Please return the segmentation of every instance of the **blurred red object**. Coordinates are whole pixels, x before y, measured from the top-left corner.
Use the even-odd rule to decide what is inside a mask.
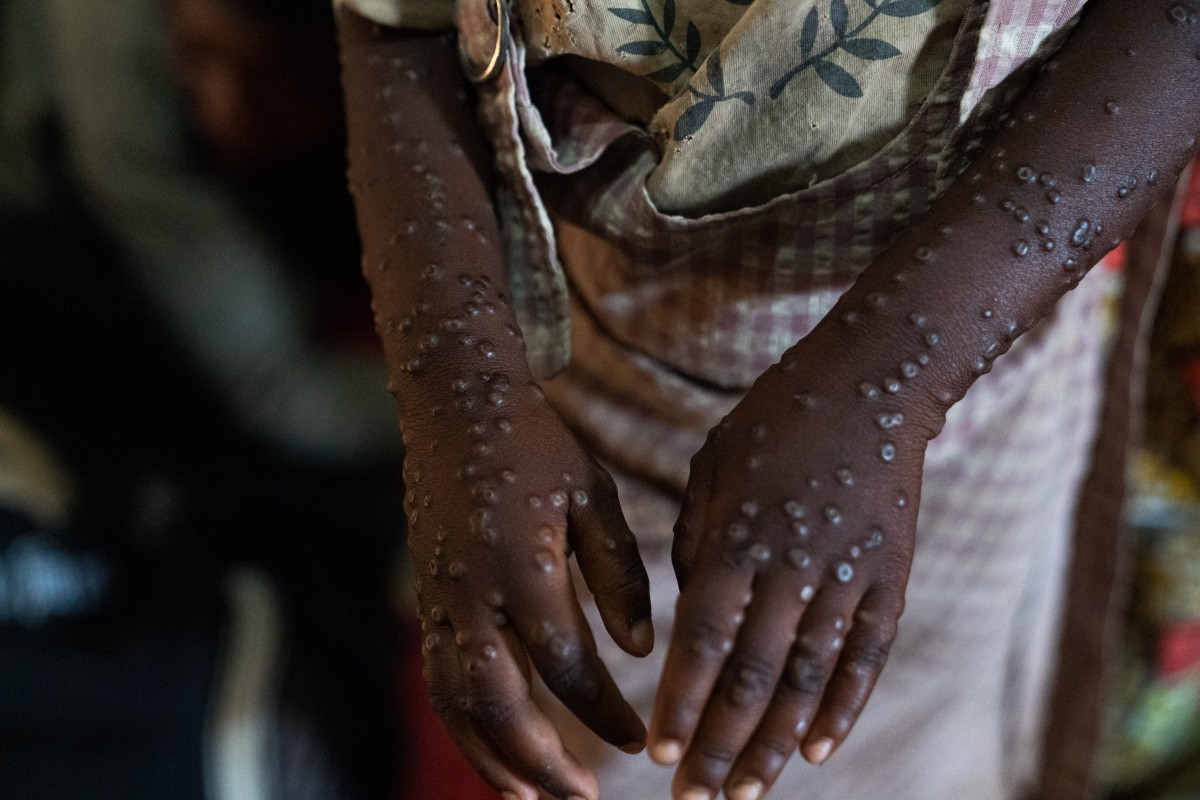
[[[1124,269],[1126,257],[1126,243],[1122,242],[1119,246],[1104,256],[1099,265],[1101,268],[1113,273],[1121,273]]]
[[[1158,642],[1158,672],[1162,677],[1169,678],[1192,670],[1200,661],[1200,620],[1164,626],[1159,633]]]
[[[498,796],[477,774],[459,752],[432,708],[422,675],[421,632],[415,621],[404,624],[401,641],[402,660],[398,672],[398,708],[401,743],[410,749],[399,761],[403,766],[403,773],[396,776],[394,800],[497,800]]]
[[[1184,229],[1200,227],[1200,168],[1193,168],[1189,185],[1181,213],[1180,224]]]
[[[1196,412],[1200,413],[1200,356],[1193,356],[1184,360],[1180,368],[1179,374],[1180,380]]]

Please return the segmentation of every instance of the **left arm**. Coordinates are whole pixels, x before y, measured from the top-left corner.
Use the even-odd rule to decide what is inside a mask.
[[[845,739],[870,694],[895,634],[912,556],[925,445],[940,431],[946,412],[990,366],[1146,214],[1161,184],[1173,182],[1195,153],[1200,121],[1200,5],[1196,0],[1093,0],[1074,34],[1014,111],[1015,121],[897,242],[871,264],[816,329],[766,372],[696,456],[673,551],[682,590],[678,617],[650,730],[650,754],[664,764],[683,758],[676,777],[676,797],[709,798],[725,786],[737,800],[756,797],[772,784],[799,740],[805,758],[820,764]]]

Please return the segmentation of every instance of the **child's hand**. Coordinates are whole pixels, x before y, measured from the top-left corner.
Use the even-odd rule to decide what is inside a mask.
[[[418,598],[424,632],[425,674],[435,707],[462,752],[491,785],[511,798],[538,800],[538,788],[557,798],[598,798],[596,779],[565,749],[556,729],[530,697],[529,661],[558,698],[603,739],[626,750],[640,751],[646,731],[597,656],[594,640],[575,597],[568,560],[573,551],[609,633],[628,652],[643,656],[652,648],[648,583],[635,541],[622,516],[612,480],[581,448],[527,378],[512,383],[505,374],[480,373],[456,382],[453,403],[422,419],[409,418],[405,428],[409,454],[406,464],[411,548],[418,573]]]
[[[849,733],[876,682],[895,634],[911,562],[917,507],[928,419],[912,419],[899,384],[848,378],[847,358],[812,358],[802,344],[763,376],[694,457],[687,495],[676,531],[673,555],[682,592],[675,628],[651,725],[650,753],[661,764],[681,760],[674,784],[675,796],[693,800],[714,797],[724,786],[734,800],[757,798],[772,784],[799,743],[807,760],[822,763]]]

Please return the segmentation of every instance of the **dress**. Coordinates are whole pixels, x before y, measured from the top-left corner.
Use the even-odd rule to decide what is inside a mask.
[[[481,111],[503,179],[498,200],[514,294],[533,365],[556,409],[612,472],[650,574],[658,642],[668,641],[676,591],[668,548],[692,453],[760,373],[816,325],[863,268],[962,171],[997,129],[1034,68],[1063,41],[1081,2],[846,3],[773,2],[559,3],[524,0],[514,3],[504,71],[481,82]],[[868,708],[838,755],[819,769],[794,759],[772,791],[779,798],[1013,798],[1031,792],[1037,783],[1078,496],[1095,437],[1104,375],[1106,297],[1113,275],[1100,267],[972,387],[927,451],[915,558],[898,640]],[[605,796],[652,800],[669,797],[670,771],[603,747],[559,708],[570,748],[596,769]],[[916,100],[877,112],[852,144],[797,136],[776,147],[753,129],[802,120],[818,130],[860,98],[916,90]],[[665,648],[642,662],[602,643],[601,655],[638,711],[650,709]],[[496,27],[475,5],[460,1],[456,11],[468,72],[485,73]],[[897,58],[886,48],[933,52],[934,67],[910,59],[901,78],[851,68]],[[900,47],[903,25],[945,12]],[[664,103],[646,110],[646,81],[663,87]],[[434,17],[401,19],[394,6],[383,22],[436,25]],[[879,6],[896,12],[878,32]]]

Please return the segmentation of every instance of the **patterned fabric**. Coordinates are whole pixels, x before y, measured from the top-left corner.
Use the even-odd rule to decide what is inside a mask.
[[[499,199],[514,290],[532,365],[543,376],[548,398],[594,452],[611,466],[632,528],[639,534],[651,574],[660,637],[668,636],[675,594],[666,549],[692,453],[753,380],[817,323],[851,282],[967,165],[1005,121],[1005,114],[1044,58],[1061,44],[1084,0],[971,0],[964,5],[940,72],[900,130],[859,158],[810,185],[811,171],[769,197],[733,201],[703,216],[666,212],[656,193],[674,152],[678,122],[704,101],[713,105],[691,143],[740,103],[734,71],[709,67],[674,78],[718,101],[687,90],[648,116],[614,110],[602,70],[539,63],[554,42],[522,40],[519,25],[503,43],[507,68],[480,86],[481,114],[495,147],[504,189]],[[781,797],[1012,799],[1034,789],[1042,766],[1042,798],[1085,797],[1095,747],[1094,702],[1076,722],[1070,711],[1070,677],[1059,678],[1049,764],[1040,763],[1064,600],[1064,580],[1070,567],[1072,608],[1109,591],[1113,575],[1110,550],[1070,558],[1075,505],[1096,431],[1104,357],[1103,298],[1112,277],[1099,270],[1063,301],[1052,318],[1028,335],[956,407],[927,455],[916,559],[895,654],[855,733],[833,761],[818,770],[794,763],[776,792]],[[607,794],[647,800],[668,796],[669,773],[604,750],[562,714],[574,749],[595,767]],[[639,710],[647,712],[662,665],[630,659],[612,648],[602,654]],[[497,24],[459,3],[458,21],[468,73],[479,74]],[[1070,637],[1089,690],[1098,685],[1104,609],[1094,607],[1091,625]],[[846,100],[814,66],[796,92]],[[640,6],[664,31],[665,3]],[[645,46],[658,71],[672,66],[668,56]],[[1119,490],[1100,508],[1110,528]],[[1120,464],[1121,441],[1105,451],[1107,464]],[[599,46],[574,28],[580,53]],[[650,29],[636,13],[607,14]],[[817,20],[837,33],[836,11]],[[556,29],[544,19],[524,31]],[[804,17],[797,17],[798,39],[803,52]],[[692,13],[679,4],[675,26]],[[661,116],[674,101],[678,115]]]
[[[590,69],[574,69],[583,84],[622,116],[642,117],[662,156],[645,184],[654,206],[664,211],[695,216],[761,202],[840,173],[890,140],[923,104],[946,61],[967,0],[754,0],[706,0],[650,2],[582,2],[560,19],[539,10],[551,4],[525,2],[518,10],[532,63],[567,52],[583,58]]]
[[[519,207],[502,213],[516,301],[532,364],[539,374],[550,375],[565,366],[568,326],[556,249],[545,206],[549,202],[561,216],[615,244],[621,253],[609,268],[570,277],[587,296],[587,277],[605,284],[591,287],[588,305],[620,340],[636,339],[649,355],[720,386],[745,387],[788,346],[809,330],[865,265],[961,171],[999,124],[999,114],[1018,94],[1033,65],[1034,48],[1011,61],[1025,66],[976,105],[960,127],[967,90],[976,83],[980,39],[1008,19],[976,1],[965,11],[943,71],[902,132],[869,157],[829,179],[750,207],[696,218],[666,214],[657,207],[649,191],[664,161],[652,131],[617,114],[564,69],[526,67],[526,49],[516,34],[507,41],[508,70],[481,86],[481,110],[491,132],[500,170]],[[469,62],[473,42],[491,43],[496,28],[459,4],[459,21]],[[633,293],[648,298],[647,279],[660,281],[653,303],[630,303],[615,290],[622,274]],[[1057,19],[1077,12],[1081,0],[1060,0],[1042,6],[1043,19]],[[1019,40],[1025,47],[1052,49],[1064,33],[1047,43],[1042,32]],[[623,303],[615,314],[595,301],[600,291]],[[1000,80],[1002,62],[992,59],[986,82]],[[702,308],[701,313],[662,313],[667,309]],[[682,288],[688,299],[662,303]],[[677,267],[685,262],[693,266],[687,276]]]
[[[481,86],[481,104],[506,187],[499,200],[516,306],[535,372],[549,376],[567,364],[570,340],[564,277],[539,180],[586,171],[587,192],[572,178],[567,192],[588,203],[603,193],[583,225],[610,238],[620,230],[643,267],[660,270],[686,233],[691,247],[746,252],[743,240],[776,242],[773,264],[760,257],[736,290],[723,279],[708,282],[741,328],[712,342],[692,325],[679,330],[655,315],[656,336],[711,353],[709,373],[723,370],[741,341],[766,342],[765,349],[736,378],[726,375],[720,385],[746,385],[780,348],[811,328],[854,275],[837,267],[862,268],[968,161],[997,122],[988,112],[1011,101],[1019,80],[980,103],[980,98],[1026,60],[1078,10],[1083,0],[1005,3],[987,11],[977,2],[968,16],[961,0],[893,0],[868,8],[837,1],[803,4],[720,0],[650,3],[582,0],[565,7],[542,0],[517,0],[504,50],[510,68]],[[478,74],[494,51],[496,21],[491,0],[474,0],[457,6],[465,61]],[[691,197],[695,208],[731,208],[750,200],[760,205],[733,211],[724,226],[707,226],[707,242],[695,238],[707,219],[667,215],[674,199]],[[374,18],[385,22],[426,4],[407,0],[345,0]],[[788,74],[763,52],[810,55],[773,101],[768,74]],[[663,90],[652,90],[645,122],[629,121],[621,98],[644,97],[653,75]],[[904,167],[920,155],[938,178],[910,177]],[[765,307],[746,309],[738,304],[747,296],[763,297],[763,288],[775,299]],[[746,93],[757,97],[754,114],[730,115],[725,108],[748,107]],[[541,68],[530,66],[562,53],[582,57]],[[942,54],[917,64],[910,55],[922,46]],[[880,110],[879,97],[916,99]],[[714,79],[727,89],[725,100],[711,100]],[[837,88],[852,94],[847,79],[864,91],[864,98],[845,97]],[[803,141],[783,132],[808,128]],[[763,39],[790,32],[790,42]],[[900,175],[890,186],[879,186],[880,179]],[[826,59],[814,57],[840,41]]]
[[[1066,28],[1083,5],[1083,0],[1076,2],[1056,2],[1044,0],[1007,0],[993,4],[989,11],[989,17],[981,35],[975,68],[970,87],[963,99],[962,108],[964,117],[982,100],[987,92],[1002,82],[1026,61],[1053,34]]]
[[[862,269],[961,172],[1001,123],[1043,55],[1059,46],[1080,3],[1043,4],[1023,37],[1004,34],[1013,12],[973,2],[965,10],[941,76],[902,132],[869,157],[830,178],[752,206],[697,218],[665,213],[655,205],[649,188],[661,157],[653,135],[611,112],[576,76],[546,67],[529,69],[516,46],[495,96],[483,91],[483,107],[512,100],[524,150],[522,177],[539,213],[549,216],[574,302],[571,359],[565,371],[545,384],[549,399],[618,477],[623,506],[642,542],[656,591],[657,618],[667,636],[675,599],[666,549],[692,452],[755,377],[815,325]],[[1101,382],[1103,328],[1099,308],[1106,278],[1100,273],[1061,305],[1055,320],[1027,338],[958,407],[928,454],[918,548],[901,642],[866,715],[837,763],[816,770],[795,763],[778,788],[779,796],[1014,799],[1036,787],[1077,493],[1090,451]],[[607,792],[646,800],[667,796],[668,776],[647,764],[603,753],[583,733],[571,744],[592,761]],[[603,653],[642,712],[648,711],[662,665],[625,659],[615,651]],[[1066,405],[1063,379],[1080,389]],[[989,59],[985,40],[1008,49]],[[909,732],[899,746],[896,729]],[[514,276],[526,266],[513,260]]]
[[[1076,488],[1087,465],[1100,398],[1103,351],[1099,344],[1112,277],[1098,269],[1060,303],[1053,317],[1018,341],[992,372],[982,377],[950,413],[943,434],[932,442],[926,458],[915,556],[898,637],[888,663],[859,723],[837,755],[818,768],[793,758],[770,795],[781,800],[1012,800],[1029,796],[1039,777],[1041,739],[1063,603],[1063,577],[1069,557]],[[640,473],[614,472],[629,524],[637,533],[650,577],[657,642],[669,641],[677,590],[669,555],[669,536],[681,498]],[[536,697],[553,715],[573,751],[597,772],[604,797],[667,800],[672,774],[643,757],[623,756],[591,735],[544,690]],[[633,706],[647,719],[660,680],[665,647],[645,659],[633,658],[599,635],[600,653]],[[613,425],[683,449],[663,416],[635,419],[619,413],[607,417]],[[620,384],[597,400],[593,414],[603,415],[631,379],[615,375]],[[598,387],[573,380],[573,367],[549,385],[567,384],[584,394]],[[592,602],[585,605],[592,626],[601,624]],[[672,413],[700,417],[694,407]],[[1050,800],[1074,797],[1062,792],[1045,796]],[[689,436],[702,436],[699,420]],[[580,598],[590,597],[580,583]]]
[[[583,0],[564,5],[553,0],[517,0],[511,4],[516,48],[534,65],[565,54],[577,57],[555,68],[570,71],[621,117],[637,119],[660,144],[661,160],[647,186],[657,207],[692,214],[757,202],[834,175],[874,151],[897,133],[919,108],[941,72],[967,0],[656,0]],[[450,3],[421,0],[346,0],[358,10],[381,22],[427,17],[430,6],[444,10]],[[476,29],[470,17],[479,15],[481,28],[494,27],[495,0],[471,0],[458,5],[459,25],[466,33]],[[492,11],[490,23],[478,10]],[[763,51],[779,57],[762,59]]]

